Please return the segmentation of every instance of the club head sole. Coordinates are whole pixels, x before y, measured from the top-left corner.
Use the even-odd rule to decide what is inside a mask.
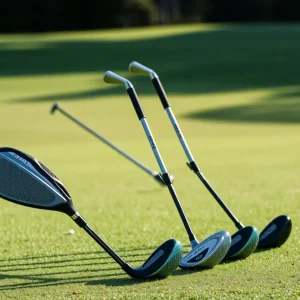
[[[212,268],[221,262],[225,256],[230,246],[231,242],[231,238],[230,234],[226,231],[220,231],[210,236],[195,247],[185,256],[180,261],[179,267],[183,269],[208,268]]]
[[[289,237],[291,233],[292,227],[292,223],[291,218],[285,215],[281,215],[270,222],[261,233],[259,239],[258,247],[261,248],[272,248],[279,247],[285,243]]]
[[[259,233],[257,229],[255,227],[251,226],[246,226],[238,231],[231,237],[232,239],[231,245],[227,254],[224,259],[244,259],[251,255],[255,250],[257,247],[259,239]]]

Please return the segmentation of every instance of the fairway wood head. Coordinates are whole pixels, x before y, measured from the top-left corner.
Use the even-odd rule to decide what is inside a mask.
[[[258,244],[259,237],[259,233],[257,229],[255,227],[251,226],[246,226],[238,231],[231,237],[232,239],[231,245],[227,254],[224,259],[244,259],[246,258],[254,252]]]
[[[161,278],[165,278],[167,277],[176,270],[182,257],[183,249],[182,245],[179,241],[174,239],[170,239],[157,248],[150,256],[145,262],[142,266],[134,269],[129,267],[125,267],[125,271],[133,277],[138,278],[151,278],[156,279]]]
[[[230,246],[231,242],[231,238],[230,234],[226,231],[220,231],[210,236],[206,239],[197,245],[185,256],[181,260],[179,266],[183,269],[206,268],[212,268],[223,260]]]
[[[70,215],[75,213],[70,196],[61,182],[51,171],[36,159],[16,149],[4,147],[6,148],[0,148],[0,197],[12,202],[22,205],[43,209],[62,211]]]
[[[286,241],[290,235],[292,228],[292,223],[291,218],[285,215],[281,215],[270,222],[261,233],[259,239],[258,247],[261,248],[266,248],[279,247],[286,242]]]

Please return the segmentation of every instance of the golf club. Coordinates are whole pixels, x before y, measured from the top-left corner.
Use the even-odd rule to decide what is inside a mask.
[[[292,225],[291,219],[286,215],[281,215],[274,219],[266,226],[258,237],[258,232],[255,227],[249,226],[245,227],[234,215],[211,186],[198,167],[193,157],[181,130],[171,108],[166,94],[158,76],[153,70],[137,62],[132,62],[129,66],[129,71],[138,75],[145,75],[150,77],[163,106],[167,113],[179,140],[189,161],[187,164],[191,170],[195,172],[199,178],[215,199],[234,223],[239,230],[237,233],[232,236],[232,245],[228,253],[227,257],[246,257],[252,253],[251,250],[255,250],[256,246],[263,248],[279,247],[285,243],[291,233]],[[234,251],[233,247],[239,247],[242,249],[238,252]]]
[[[174,239],[168,240],[155,250],[142,266],[134,268],[124,261],[90,228],[86,222],[75,209],[71,197],[62,183],[49,169],[36,159],[16,149],[5,147],[0,149],[0,197],[17,204],[41,209],[52,210],[62,212],[70,216],[75,223],[86,231],[123,269],[129,275],[135,278],[164,278],[171,274],[177,268],[182,256],[183,249],[181,243]]]
[[[124,85],[126,89],[139,120],[142,125],[156,159],[160,168],[162,175],[162,177],[167,186],[184,225],[189,237],[190,242],[192,249],[187,255],[182,258],[179,266],[184,269],[197,268],[211,268],[223,260],[230,246],[231,242],[230,234],[226,231],[220,231],[210,236],[199,244],[193,233],[187,220],[171,181],[167,170],[161,156],[143,111],[141,107],[136,93],[133,86],[130,81],[108,70],[104,75],[104,80],[106,83]]]
[[[76,118],[60,107],[58,103],[54,103],[51,108],[50,113],[53,114],[57,111],[58,111],[78,125],[85,130],[110,147],[133,163],[148,174],[152,176],[156,181],[162,185],[166,185],[165,184],[159,173],[150,169],[146,166],[128,154],[105,138],[89,127]],[[174,180],[174,176],[170,175],[172,181]]]

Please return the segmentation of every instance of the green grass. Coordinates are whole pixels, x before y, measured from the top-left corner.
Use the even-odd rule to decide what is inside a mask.
[[[213,26],[196,25],[190,26],[82,33],[34,35],[0,36],[0,133],[2,146],[16,147],[36,157],[48,166],[65,184],[72,196],[77,209],[102,238],[124,258],[135,266],[139,266],[155,248],[169,238],[178,238],[189,251],[187,236],[168,191],[158,186],[151,178],[59,114],[52,116],[48,112],[53,101],[59,101],[61,106],[153,169],[159,169],[124,89],[106,85],[101,81],[104,70],[111,69],[131,78],[140,96],[148,120],[169,171],[176,176],[175,187],[196,236],[201,240],[218,230],[226,229],[232,234],[237,230],[195,176],[185,165],[186,158],[148,79],[133,77],[126,72],[129,61],[136,60],[153,67],[159,74],[170,97],[171,104],[193,153],[204,174],[228,205],[245,225],[254,225],[261,231],[269,221],[281,214],[287,214],[293,219],[293,229],[289,241],[281,248],[255,253],[245,260],[221,264],[210,270],[196,272],[177,270],[174,275],[160,281],[139,281],[130,278],[81,230],[67,217],[60,213],[30,209],[4,201],[0,201],[0,279],[0,299],[103,299],[120,298],[159,299],[163,298],[210,299],[298,299],[300,295],[299,184],[300,154],[300,62],[300,26]],[[64,235],[70,229],[75,229],[75,235]]]

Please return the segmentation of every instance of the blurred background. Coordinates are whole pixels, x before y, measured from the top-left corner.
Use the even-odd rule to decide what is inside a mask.
[[[168,24],[194,22],[263,22],[300,21],[300,3],[296,0],[246,0],[242,1],[236,0],[230,0],[226,1],[218,0],[112,0],[108,1],[86,0],[65,1],[53,0],[30,0],[25,2],[21,0],[16,0],[12,1],[2,1],[0,5],[0,32],[38,32],[68,30],[77,30],[98,29],[102,28],[143,26],[161,24]]]

